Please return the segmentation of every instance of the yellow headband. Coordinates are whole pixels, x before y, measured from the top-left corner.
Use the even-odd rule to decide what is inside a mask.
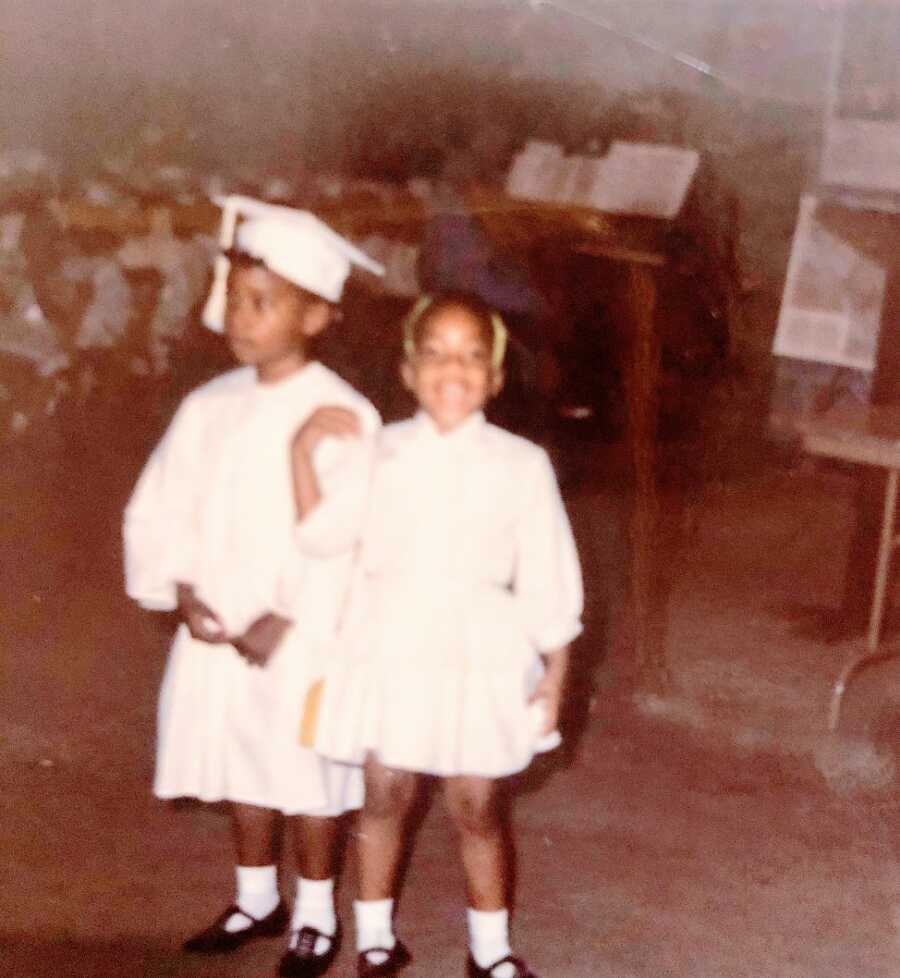
[[[423,295],[416,302],[404,320],[403,325],[404,340],[403,345],[406,356],[412,358],[416,353],[415,340],[415,328],[424,313],[431,305],[433,301],[431,296]],[[508,330],[499,314],[495,312],[490,317],[493,330],[493,343],[491,363],[493,370],[499,370],[502,366],[505,356],[508,340]]]

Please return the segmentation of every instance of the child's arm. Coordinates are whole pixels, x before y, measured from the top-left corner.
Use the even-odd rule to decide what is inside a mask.
[[[269,612],[254,621],[242,635],[230,640],[235,649],[252,665],[264,666],[280,643],[285,633],[293,623],[290,619],[274,612]]]
[[[147,461],[124,512],[123,527],[124,564],[126,591],[131,598],[149,610],[172,611],[179,607],[178,583],[192,581],[196,535],[196,498],[202,490],[198,469],[203,455],[197,453],[198,431],[202,417],[189,397],[180,407],[166,433]]]
[[[313,556],[328,556],[343,549],[343,538],[349,533],[354,541],[358,528],[357,510],[361,511],[367,488],[368,465],[361,469],[358,459],[368,457],[368,452],[347,452],[351,461],[343,460],[331,473],[327,481],[320,477],[313,462],[314,453],[322,441],[330,438],[346,442],[361,439],[364,427],[373,428],[375,423],[366,424],[352,409],[333,405],[317,408],[295,433],[290,448],[290,456],[296,516],[301,547]],[[256,619],[242,635],[228,639],[234,647],[251,665],[265,666],[293,622],[290,617],[280,612],[270,611]]]
[[[377,413],[363,402],[358,411],[336,406],[319,408],[297,432],[291,446],[291,461],[297,522],[294,541],[301,553],[308,557],[327,558],[350,552],[356,544],[365,514],[374,455],[375,434],[380,423]]]
[[[198,598],[192,585],[185,582],[177,581],[176,586],[177,609],[180,616],[187,626],[191,634],[195,639],[212,644],[226,643],[227,639],[224,625],[218,615],[207,605]]]
[[[545,672],[530,698],[530,702],[543,701],[546,715],[543,734],[556,729],[569,663],[569,644],[580,633],[583,595],[580,569],[572,531],[551,464],[545,452],[541,450],[536,455],[522,478],[523,493],[518,517],[516,573],[514,587],[530,637],[544,662]]]
[[[568,645],[582,631],[583,592],[580,565],[570,524],[549,458],[543,450],[539,450],[521,475],[520,483],[522,491],[517,521],[517,549],[514,587],[531,638],[539,653],[549,654]]]
[[[326,406],[315,410],[294,435],[291,447],[291,454],[295,501],[297,518],[302,521],[321,503],[322,494],[319,480],[313,465],[312,458],[315,448],[326,438],[358,438],[362,430],[359,416],[350,409],[339,406]]]

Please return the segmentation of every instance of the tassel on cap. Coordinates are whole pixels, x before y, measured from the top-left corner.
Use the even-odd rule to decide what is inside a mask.
[[[238,194],[215,200],[222,208],[222,219],[217,242],[222,252],[237,250],[262,263],[266,267],[294,284],[331,302],[338,302],[353,264],[375,274],[384,275],[384,268],[310,212],[266,203]],[[225,253],[216,258],[212,287],[202,316],[205,326],[216,332],[223,332],[230,261]]]

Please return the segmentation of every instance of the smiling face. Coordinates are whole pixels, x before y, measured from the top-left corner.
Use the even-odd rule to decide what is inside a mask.
[[[234,356],[240,363],[255,367],[261,382],[274,382],[287,376],[304,365],[307,359],[306,351],[308,340],[326,327],[330,317],[330,306],[323,300],[309,299],[293,284],[260,264],[233,264],[229,274],[225,320],[225,334]]]
[[[492,366],[492,339],[478,317],[464,307],[455,305],[440,308],[425,316],[418,333],[414,355],[405,361],[402,368],[404,382],[441,432],[446,433],[453,430],[474,413],[481,410],[490,398],[498,393],[502,385],[502,372]]]

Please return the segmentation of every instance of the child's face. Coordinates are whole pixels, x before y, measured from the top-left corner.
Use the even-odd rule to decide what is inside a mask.
[[[403,379],[422,407],[431,417],[440,431],[449,432],[483,407],[491,397],[498,393],[502,384],[502,373],[492,367],[492,350],[477,319],[464,308],[450,307],[439,312],[429,321],[418,343],[414,357],[404,362],[402,370]]]
[[[306,362],[306,341],[327,326],[330,313],[327,303],[308,302],[292,284],[264,267],[254,265],[242,266],[233,266],[229,275],[225,319],[225,333],[232,352],[240,363],[256,367],[260,380],[274,381],[286,376]]]

